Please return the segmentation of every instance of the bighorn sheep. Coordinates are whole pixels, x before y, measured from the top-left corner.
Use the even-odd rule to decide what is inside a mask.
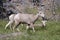
[[[29,27],[33,29],[34,33],[35,32],[34,27],[34,23],[39,17],[40,16],[44,18],[45,16],[43,11],[39,11],[36,15],[30,14],[19,13],[11,15],[9,18],[10,20],[8,24],[7,24],[5,28],[6,30],[7,26],[12,24],[14,20],[15,24],[13,28],[13,30],[14,30],[16,26],[20,23],[22,23],[22,22],[27,24],[28,26],[25,28],[28,29]],[[19,31],[18,27],[17,30]]]

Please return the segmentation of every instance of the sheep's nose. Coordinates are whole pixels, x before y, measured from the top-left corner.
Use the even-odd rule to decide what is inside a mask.
[[[42,17],[42,20],[45,20],[45,17]]]
[[[43,20],[49,21],[48,20],[46,17],[42,17],[42,21]]]

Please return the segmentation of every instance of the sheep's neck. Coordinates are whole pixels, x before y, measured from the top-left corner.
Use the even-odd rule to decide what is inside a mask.
[[[34,20],[34,22],[38,19],[39,15],[37,14],[36,13]]]

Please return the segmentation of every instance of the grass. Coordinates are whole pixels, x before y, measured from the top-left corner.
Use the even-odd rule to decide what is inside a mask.
[[[9,29],[5,30],[4,28],[7,22],[7,21],[0,20],[0,34],[5,34],[10,32],[10,30]]]
[[[11,37],[0,39],[1,40],[60,40],[60,22],[58,22],[48,21],[46,27],[44,28],[36,26],[38,27],[35,27],[36,32],[34,32],[31,30],[26,31],[26,28],[25,30],[26,27],[23,27],[27,25],[23,24],[25,25],[21,27],[20,26],[22,25],[19,25],[20,30],[22,33],[22,35],[19,35],[15,37]],[[12,33],[12,31],[8,28],[5,30],[4,28],[7,23],[7,21],[1,20],[0,21],[0,34],[5,34]],[[38,21],[37,20],[37,22],[38,22]]]
[[[14,37],[9,37],[0,39],[1,40],[60,40],[60,22],[50,21],[49,20],[46,24],[46,27],[45,28],[37,26],[35,28],[36,32],[34,32],[31,30],[26,31],[26,25],[24,23],[24,26],[19,25],[20,32],[22,32],[22,34]],[[6,30],[4,29],[6,24],[9,22],[5,20],[0,20],[0,34],[4,35],[2,34],[9,34],[13,32],[8,28]],[[25,12],[30,13],[36,14],[37,13],[37,9],[35,8],[33,8],[29,9],[31,8],[27,8],[26,7]],[[40,21],[39,19],[36,23],[37,24],[38,23],[39,25]],[[56,11],[59,12],[60,8],[59,10]]]

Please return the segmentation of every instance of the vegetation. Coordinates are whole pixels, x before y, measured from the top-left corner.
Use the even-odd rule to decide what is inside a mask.
[[[20,32],[22,32],[22,34],[14,37],[10,36],[9,38],[9,36],[6,38],[0,38],[0,40],[60,40],[60,22],[50,21],[49,20],[46,24],[46,28],[45,26],[44,28],[39,26],[35,26],[35,28],[36,32],[33,32],[30,28],[27,32],[26,29],[26,25],[24,23],[24,26],[20,25],[19,26]],[[1,20],[0,18],[0,35],[1,35],[5,34],[3,35],[12,33],[14,32],[10,30],[9,27],[5,30],[4,27],[5,29],[5,25],[9,22],[5,20]],[[35,8],[27,8],[23,11],[28,13],[32,13],[36,14],[37,13],[37,9]],[[60,12],[60,8],[59,8],[55,11]],[[40,20],[39,20],[35,23],[38,24],[40,23]],[[5,2],[5,1],[6,0],[2,1]]]
[[[32,8],[26,7],[24,10],[24,12],[32,14],[36,14],[37,12],[37,8]]]
[[[36,26],[35,28],[36,32],[34,32],[31,30],[26,31],[26,28],[25,30],[26,27],[23,27],[27,25],[23,24],[25,25],[23,26],[19,25],[20,31],[21,33],[22,31],[22,35],[17,36],[15,37],[11,37],[0,39],[1,40],[60,40],[60,22],[55,22],[51,21],[49,22],[48,20],[46,27],[44,28]],[[5,30],[4,28],[7,23],[7,21],[1,20],[0,21],[0,34],[3,34],[1,35],[11,33],[13,32],[8,28]],[[38,21],[37,22],[38,24]]]
[[[60,7],[57,8],[59,9],[55,10],[60,13]]]

